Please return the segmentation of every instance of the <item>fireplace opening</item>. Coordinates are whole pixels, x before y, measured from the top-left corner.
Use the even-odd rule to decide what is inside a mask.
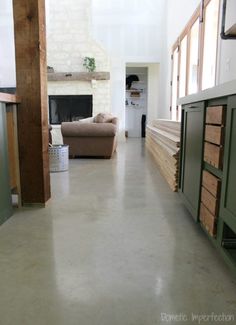
[[[81,119],[91,117],[92,115],[93,106],[92,99],[92,95],[53,95],[49,97],[49,116],[50,124],[60,124],[63,122],[68,122],[77,121]]]

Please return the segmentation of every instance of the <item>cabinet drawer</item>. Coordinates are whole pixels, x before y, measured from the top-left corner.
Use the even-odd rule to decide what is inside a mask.
[[[206,123],[209,124],[224,125],[225,123],[225,110],[223,106],[215,106],[213,107],[207,107],[206,116]]]
[[[218,126],[206,125],[205,130],[205,140],[212,143],[219,145],[223,144],[224,127]]]
[[[208,233],[212,236],[216,236],[216,220],[215,218],[204,205],[204,204],[201,203],[200,210],[200,219],[201,223]]]
[[[201,198],[201,202],[203,203],[205,207],[207,207],[210,212],[216,217],[217,217],[218,213],[219,202],[217,198],[216,198],[209,192],[203,187],[202,186]]]
[[[210,164],[216,168],[221,169],[222,167],[223,155],[223,151],[222,147],[206,142],[205,141],[204,152],[204,161]]]
[[[221,180],[210,173],[208,171],[204,170],[202,176],[202,184],[214,197],[219,198],[220,194],[221,186]]]

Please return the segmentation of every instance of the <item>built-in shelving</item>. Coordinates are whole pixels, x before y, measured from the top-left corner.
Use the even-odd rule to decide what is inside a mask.
[[[141,137],[143,133],[142,130],[143,127],[142,122],[143,115],[146,115],[147,109],[147,68],[141,67],[127,67],[126,72],[126,77],[133,75],[137,76],[139,80],[133,81],[129,89],[126,89],[126,99],[125,103],[126,111],[126,130],[129,137]]]
[[[126,105],[126,108],[137,109],[142,109],[145,107],[140,106],[130,105]]]

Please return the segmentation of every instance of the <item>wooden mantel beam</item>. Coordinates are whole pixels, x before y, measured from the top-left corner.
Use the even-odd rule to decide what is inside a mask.
[[[32,204],[37,203],[44,204],[50,197],[50,181],[48,151],[48,124],[47,101],[47,78],[45,28],[45,5],[44,0],[13,0],[15,39],[16,63],[17,93],[21,99],[18,112],[19,157],[20,159],[20,168],[22,199],[23,204]]]
[[[82,81],[101,80],[110,80],[110,73],[108,72],[63,72],[53,72],[55,73],[50,72],[49,74],[48,72],[48,81]]]

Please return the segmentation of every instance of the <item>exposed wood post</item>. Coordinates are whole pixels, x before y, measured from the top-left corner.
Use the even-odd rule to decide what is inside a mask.
[[[45,203],[50,197],[50,181],[48,151],[48,124],[47,101],[47,79],[46,56],[45,14],[45,5],[44,0],[13,0],[15,39],[16,62],[17,94],[21,96],[21,103],[18,110],[18,127],[20,168],[22,200],[22,204]]]

